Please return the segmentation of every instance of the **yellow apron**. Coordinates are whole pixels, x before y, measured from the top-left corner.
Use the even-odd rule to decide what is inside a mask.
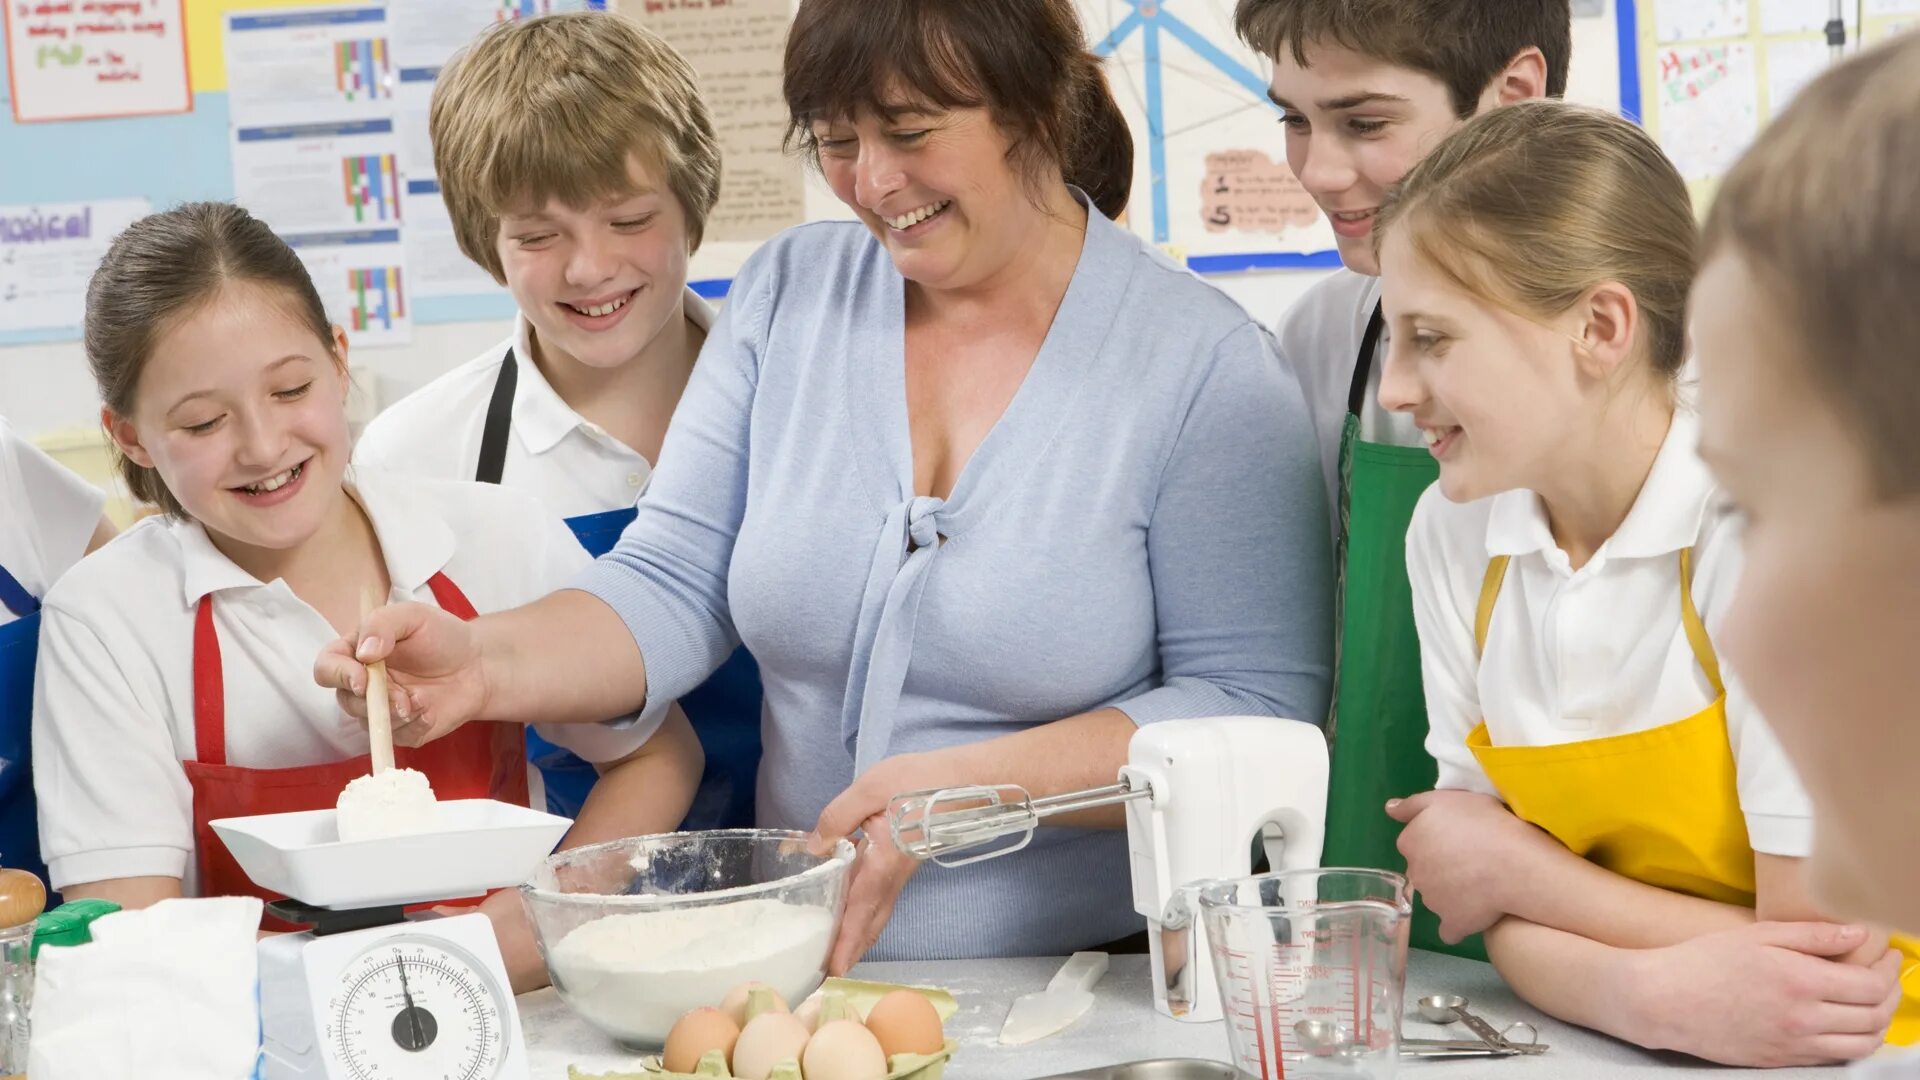
[[[1726,696],[1716,656],[1691,594],[1691,550],[1679,552],[1682,624],[1696,659],[1717,694],[1710,706],[1682,720],[1646,731],[1548,746],[1494,746],[1483,722],[1470,733],[1466,743],[1505,802],[1517,816],[1549,832],[1572,851],[1616,873],[1650,885],[1746,908],[1755,905],[1754,860],[1738,795],[1735,761],[1727,734]],[[1898,938],[1893,944],[1903,952],[1906,995],[1887,1041],[1904,1046],[1920,1041],[1920,943]],[[1476,652],[1482,650],[1510,558],[1501,555],[1489,563],[1475,619]]]

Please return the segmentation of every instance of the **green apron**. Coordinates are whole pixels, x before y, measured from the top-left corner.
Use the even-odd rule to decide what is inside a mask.
[[[1385,814],[1386,801],[1433,788],[1438,768],[1423,747],[1428,731],[1421,676],[1420,655],[1405,557],[1405,538],[1419,497],[1438,477],[1438,464],[1426,449],[1360,441],[1360,414],[1384,320],[1376,304],[1356,359],[1340,450],[1340,536],[1335,699],[1328,731],[1331,748],[1330,792],[1323,865],[1405,870],[1396,843],[1401,826]],[[1416,902],[1411,942],[1416,947],[1485,959],[1479,936],[1456,946],[1442,945],[1437,934],[1438,919]]]

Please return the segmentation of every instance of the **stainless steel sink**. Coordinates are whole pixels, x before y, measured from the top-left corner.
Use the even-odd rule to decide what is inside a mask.
[[[1237,1074],[1234,1068],[1226,1063],[1200,1059],[1154,1059],[1121,1064],[1059,1075],[1045,1080],[1236,1080]]]

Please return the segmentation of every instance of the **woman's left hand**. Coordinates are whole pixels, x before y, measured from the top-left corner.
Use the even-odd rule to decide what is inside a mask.
[[[887,822],[886,809],[894,794],[966,783],[941,767],[939,752],[924,755],[912,754],[886,758],[862,775],[822,811],[809,846],[815,855],[829,855],[835,842],[859,831],[865,833],[848,880],[844,911],[828,963],[830,975],[844,976],[875,943],[888,922],[898,896],[919,866],[919,861],[895,847]]]

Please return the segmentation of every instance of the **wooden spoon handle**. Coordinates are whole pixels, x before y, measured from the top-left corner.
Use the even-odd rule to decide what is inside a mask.
[[[390,710],[389,680],[384,661],[377,661],[368,665],[367,699],[370,747],[372,771],[376,774],[393,769],[395,765]]]
[[[390,709],[390,682],[384,661],[369,663],[366,696],[372,773],[377,774],[391,770],[395,767]],[[362,620],[377,606],[378,592],[370,591],[362,597]]]

